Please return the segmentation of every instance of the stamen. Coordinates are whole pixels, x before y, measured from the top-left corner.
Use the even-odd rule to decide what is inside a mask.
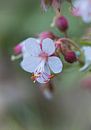
[[[40,74],[32,74],[31,78],[35,84],[36,80],[36,79],[40,77]]]

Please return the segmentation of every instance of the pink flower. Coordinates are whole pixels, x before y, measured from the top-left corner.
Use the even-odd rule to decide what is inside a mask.
[[[35,38],[31,38],[27,41],[26,39],[25,46],[25,50],[27,51],[27,55],[23,57],[23,61],[21,62],[21,66],[24,70],[28,72],[33,73],[33,77],[35,81],[37,81],[41,83],[47,83],[51,78],[52,77],[51,73],[52,70],[55,73],[59,73],[63,70],[62,69],[63,66],[61,60],[57,57],[52,55],[55,53],[55,48],[56,50],[54,42],[49,38],[44,39],[42,42],[42,43],[39,44]],[[51,71],[50,70],[51,68]]]
[[[91,0],[75,0],[73,4],[74,6],[73,11],[72,9],[72,14],[75,16],[81,16],[84,22],[89,23],[87,22],[91,22]]]

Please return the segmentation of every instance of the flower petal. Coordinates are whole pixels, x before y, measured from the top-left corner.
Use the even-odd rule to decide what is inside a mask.
[[[37,56],[41,53],[41,49],[39,44],[35,38],[28,38],[25,42],[25,46],[26,52],[27,50],[29,54],[33,56]]]
[[[54,56],[48,58],[48,63],[51,70],[55,73],[60,73],[62,71],[63,65],[61,61],[58,57]]]
[[[36,67],[40,64],[41,59],[37,57],[34,57],[26,55],[20,65],[21,65],[22,69],[24,69],[26,71],[31,73],[35,71]]]
[[[79,71],[84,71],[88,69],[88,68],[91,64],[91,63],[85,63],[83,67],[79,69],[81,70]]]
[[[45,65],[45,71],[40,77],[36,79],[38,81],[36,82],[42,83],[46,83],[50,80],[48,76],[50,75],[50,70],[48,66],[49,65]]]
[[[83,46],[82,48],[83,54],[84,52],[85,62],[91,62],[91,47],[89,46]]]
[[[42,45],[42,50],[49,55],[52,55],[55,51],[55,45],[53,41],[54,40],[49,39],[51,38],[47,38],[43,40]]]

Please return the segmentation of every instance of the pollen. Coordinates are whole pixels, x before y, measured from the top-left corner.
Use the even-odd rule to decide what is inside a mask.
[[[32,74],[31,78],[35,84],[37,78],[41,75],[39,74]]]

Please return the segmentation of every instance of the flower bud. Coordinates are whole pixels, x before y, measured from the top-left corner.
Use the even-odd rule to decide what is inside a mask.
[[[42,40],[48,38],[53,39],[53,40],[57,37],[51,32],[43,32],[39,34],[39,38]]]
[[[55,22],[55,25],[60,31],[65,32],[68,28],[68,20],[63,16],[61,16],[57,18]]]
[[[72,63],[76,62],[77,60],[77,58],[75,52],[71,51],[68,51],[64,56],[64,58],[67,62]]]
[[[22,50],[22,48],[21,44],[17,44],[13,49],[14,53],[16,54],[20,54]]]

